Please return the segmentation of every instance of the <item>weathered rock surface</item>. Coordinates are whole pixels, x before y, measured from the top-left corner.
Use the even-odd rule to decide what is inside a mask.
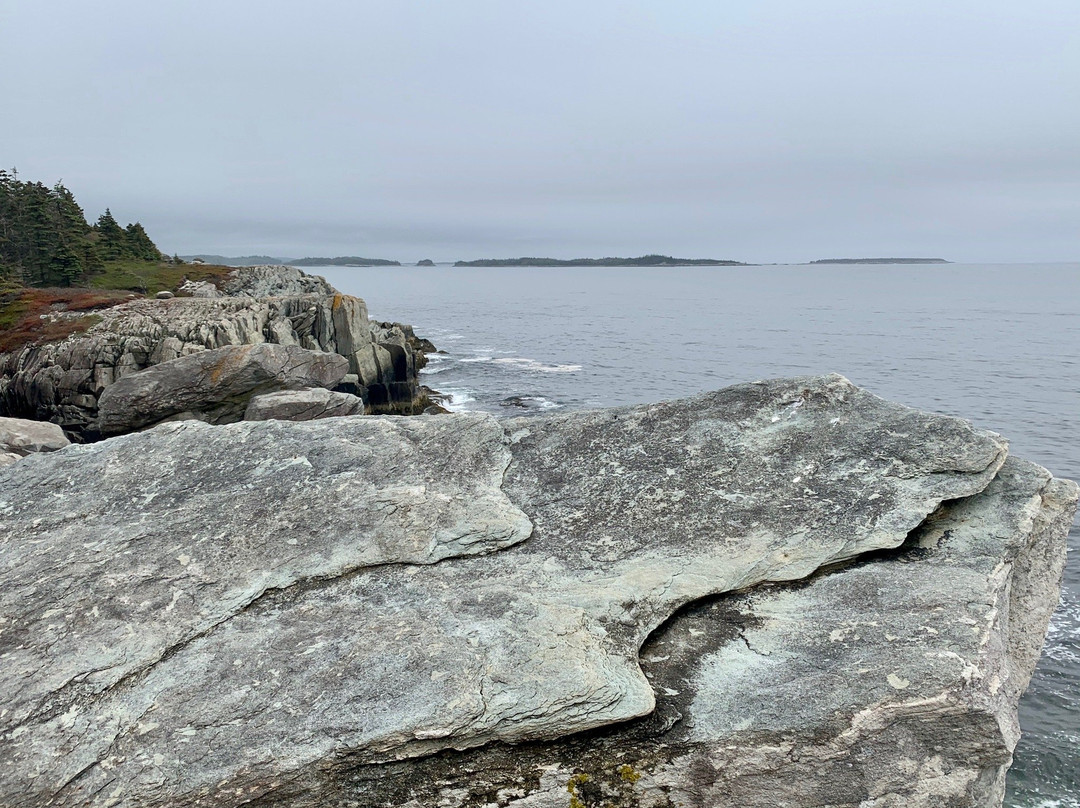
[[[1016,702],[1031,673],[1057,593],[1076,487],[1007,454],[1004,440],[961,421],[889,404],[835,377],[760,382],[666,404],[504,421],[478,415],[245,423],[213,428],[190,421],[25,460],[0,470],[0,660],[0,803],[24,806],[702,806],[706,805],[881,806],[994,805],[1016,736]]]
[[[236,296],[246,296],[258,298],[315,294],[321,296],[331,296],[337,294],[337,290],[322,277],[309,275],[295,267],[283,265],[255,266],[239,268],[221,285],[220,292],[225,295]]]
[[[69,441],[57,425],[50,423],[17,418],[0,417],[0,452],[20,457],[33,453],[55,451],[68,445]]]
[[[0,414],[55,422],[80,441],[99,437],[98,402],[103,390],[121,378],[177,357],[228,346],[268,343],[342,354],[347,360],[371,412],[410,414],[421,411],[428,404],[417,378],[426,345],[415,337],[410,327],[391,323],[371,323],[363,299],[338,294],[324,279],[306,275],[294,267],[250,267],[238,269],[219,290],[211,284],[193,285],[185,290],[196,296],[159,300],[137,300],[92,314],[98,321],[86,331],[59,343],[27,346],[15,352],[0,355]]]
[[[103,391],[98,401],[98,429],[106,436],[131,432],[176,416],[201,420],[214,424],[235,422],[243,418],[252,396],[273,391],[335,386],[349,370],[349,361],[340,354],[309,350],[298,347],[264,344],[231,346],[187,355],[121,378]]]
[[[319,388],[311,389],[282,391],[254,396],[249,402],[244,415],[244,420],[253,421],[260,421],[273,419],[295,421],[305,421],[331,417],[338,417],[364,414],[365,406],[362,399],[354,395]]]

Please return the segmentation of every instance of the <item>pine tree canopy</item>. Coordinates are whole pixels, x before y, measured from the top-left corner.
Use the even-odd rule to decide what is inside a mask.
[[[79,283],[88,275],[100,269],[103,261],[118,260],[160,261],[161,255],[141,224],[137,222],[122,228],[108,208],[93,226],[89,225],[81,208],[70,191],[59,182],[51,188],[39,182],[22,182],[14,170],[0,170],[0,280],[13,280],[32,286],[67,286]]]

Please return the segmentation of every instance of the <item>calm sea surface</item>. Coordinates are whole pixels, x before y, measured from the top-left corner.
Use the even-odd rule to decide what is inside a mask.
[[[453,396],[452,407],[505,415],[658,401],[761,378],[838,372],[881,396],[924,409],[960,416],[1009,437],[1013,453],[1042,464],[1058,476],[1080,480],[1080,263],[1049,265],[850,266],[719,268],[314,268],[343,292],[366,298],[373,317],[410,323],[449,354],[434,360],[424,372],[426,384]],[[1080,530],[1073,526],[1064,596],[1051,626],[1044,655],[1020,708],[1024,735],[1016,752],[1006,805],[1016,808],[1080,808],[1080,556]]]

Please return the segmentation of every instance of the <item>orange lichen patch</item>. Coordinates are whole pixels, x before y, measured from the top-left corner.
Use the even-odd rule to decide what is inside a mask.
[[[332,305],[332,310],[335,311],[343,304],[344,297],[341,293],[334,294]]]
[[[41,344],[61,341],[72,334],[85,331],[100,319],[87,313],[112,307],[129,301],[129,292],[114,290],[101,290],[70,288],[25,288],[0,296],[0,352],[10,352],[29,344]]]
[[[242,360],[255,346],[253,345],[247,345],[245,346],[237,346],[239,350],[237,352],[228,354],[214,363],[210,370],[209,376],[212,383],[217,384],[221,378],[227,371],[231,371],[238,367]]]

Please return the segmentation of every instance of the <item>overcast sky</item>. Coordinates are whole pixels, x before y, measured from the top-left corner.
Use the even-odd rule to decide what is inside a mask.
[[[121,222],[139,219],[166,252],[298,256],[352,254],[408,260],[545,255],[564,257],[662,253],[767,262],[850,256],[937,256],[966,261],[1080,260],[1080,2],[1076,0],[726,0],[572,0],[341,0],[336,2],[0,0],[0,162],[32,180],[65,181],[93,219],[109,206]]]

